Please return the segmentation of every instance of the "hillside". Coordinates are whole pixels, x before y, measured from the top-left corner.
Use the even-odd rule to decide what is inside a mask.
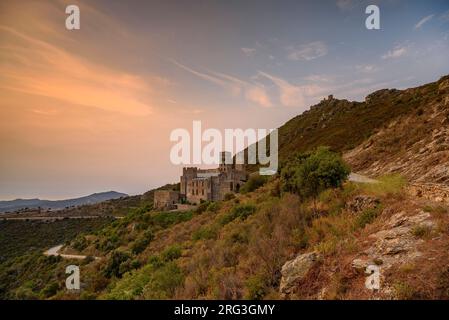
[[[436,83],[412,89],[405,90],[400,97],[403,103],[419,100],[419,107],[412,112],[405,113],[382,126],[378,131],[358,147],[346,153],[345,158],[355,170],[373,176],[388,173],[399,173],[404,176],[410,181],[424,183],[439,183],[449,185],[449,83],[449,77],[445,77]]]
[[[128,196],[127,194],[111,191],[107,192],[96,193],[86,196],[77,198],[61,200],[53,200],[27,199],[18,199],[7,201],[0,201],[0,212],[11,212],[16,211],[22,209],[35,209],[40,207],[44,210],[50,209],[51,210],[59,210],[67,208],[72,207],[83,205],[94,204],[102,202],[113,199],[116,199]]]
[[[279,156],[281,163],[296,152],[309,150],[321,145],[330,147],[334,151],[342,153],[347,152],[359,146],[365,149],[369,138],[373,141],[377,138],[376,134],[383,132],[385,137],[389,137],[389,132],[384,132],[388,125],[395,126],[393,120],[410,118],[413,122],[412,126],[419,122],[420,128],[413,128],[414,132],[409,139],[430,138],[426,119],[432,119],[432,125],[443,135],[442,127],[448,122],[442,122],[447,116],[447,96],[449,75],[437,81],[415,88],[403,90],[393,89],[382,89],[368,95],[363,102],[342,100],[331,97],[322,101],[303,113],[291,119],[279,128]],[[370,150],[365,150],[364,156],[355,155],[354,160],[348,154],[348,160],[356,170],[364,169],[373,164],[362,160],[369,157]],[[408,136],[408,131],[402,131],[402,140],[396,140],[390,136],[391,141],[384,141],[385,146],[400,146]],[[385,154],[377,154],[376,157],[382,158]],[[254,171],[257,167],[251,165],[250,170]],[[432,117],[438,113],[437,120]],[[412,141],[407,141],[407,145],[411,145]],[[389,158],[383,159],[389,162]],[[399,128],[395,127],[398,133]],[[403,123],[404,128],[407,123]],[[413,149],[413,153],[418,151]]]
[[[12,273],[19,279],[1,293],[5,298],[94,299],[407,299],[449,299],[449,258],[446,253],[449,245],[449,198],[417,196],[412,187],[418,182],[447,187],[447,152],[448,132],[446,128],[449,107],[448,76],[437,82],[406,90],[380,90],[368,96],[365,102],[328,99],[280,127],[280,153],[284,164],[297,151],[310,151],[324,144],[341,154],[356,172],[362,172],[378,180],[371,183],[347,182],[336,188],[328,188],[312,199],[286,189],[292,178],[287,175],[276,175],[250,188],[224,201],[201,204],[197,209],[184,212],[152,210],[150,193],[125,204],[124,199],[116,200],[125,216],[90,234],[79,234],[62,249],[64,253],[101,257],[97,260],[87,259],[81,262],[83,291],[71,294],[64,289],[65,276],[62,271],[67,262],[55,257],[25,257],[21,260],[10,260],[0,265],[0,283],[5,283]],[[380,290],[370,290],[365,287],[367,265],[380,268]],[[39,272],[39,279],[27,273],[27,266],[32,260]]]

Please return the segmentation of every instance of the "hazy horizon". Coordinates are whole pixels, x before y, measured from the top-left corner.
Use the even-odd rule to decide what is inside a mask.
[[[193,120],[201,120],[206,128],[276,128],[331,93],[337,98],[362,101],[368,93],[385,88],[408,88],[435,81],[449,72],[449,3],[443,0],[423,1],[386,0],[382,1],[331,0],[314,3],[307,1],[244,1],[198,1],[194,2],[178,1],[55,1],[0,2],[0,149],[0,200],[36,198],[52,200],[73,198],[110,190],[136,195],[167,183],[176,182],[181,174],[181,166],[172,165],[169,160],[170,147],[169,134],[175,128],[191,129]],[[65,30],[65,6],[77,3],[81,12],[81,30]],[[366,30],[365,25],[365,7],[370,4],[378,4],[381,11],[381,30]]]

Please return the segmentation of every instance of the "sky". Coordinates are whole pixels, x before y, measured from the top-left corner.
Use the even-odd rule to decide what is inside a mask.
[[[449,73],[449,2],[445,0],[414,1],[396,0],[372,1],[333,0],[325,1],[234,0],[156,1],[71,0],[13,1],[0,1],[0,200],[19,198],[61,199],[110,190],[138,194],[167,183],[178,181],[182,167],[171,164],[169,154],[174,143],[169,140],[170,132],[177,128],[191,129],[193,120],[201,120],[204,128],[276,128],[330,94],[338,98],[361,101],[367,94],[382,88],[407,88],[431,82]],[[65,7],[74,3],[80,7],[80,30],[67,30]],[[380,7],[380,30],[367,30],[365,8],[372,3]]]

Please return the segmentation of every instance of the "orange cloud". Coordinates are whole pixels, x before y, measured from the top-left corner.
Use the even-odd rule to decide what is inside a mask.
[[[123,113],[135,115],[148,115],[151,111],[151,105],[147,102],[143,102],[152,92],[151,86],[139,76],[93,64],[63,50],[52,44],[25,34],[6,26],[0,25],[0,34],[10,33],[14,38],[11,44],[1,44],[3,54],[8,62],[0,63],[0,87],[6,89],[55,98],[70,103],[93,107]]]

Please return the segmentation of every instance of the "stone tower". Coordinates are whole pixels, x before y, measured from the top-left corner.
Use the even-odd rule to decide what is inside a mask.
[[[231,171],[233,167],[233,163],[232,156],[231,152],[223,151],[225,152],[220,152],[220,158],[219,167],[219,171],[222,173],[230,172]]]

